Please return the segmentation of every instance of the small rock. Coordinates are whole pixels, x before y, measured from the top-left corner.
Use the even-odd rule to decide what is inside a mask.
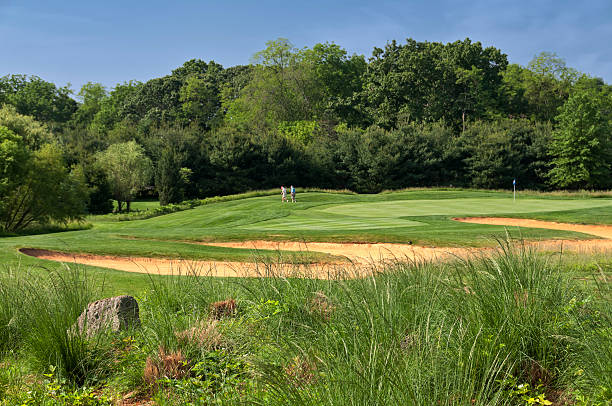
[[[81,334],[85,329],[87,337],[91,337],[101,330],[109,329],[113,331],[118,331],[140,326],[139,309],[136,299],[131,296],[124,295],[100,300],[89,304],[87,309],[78,317],[76,325]]]

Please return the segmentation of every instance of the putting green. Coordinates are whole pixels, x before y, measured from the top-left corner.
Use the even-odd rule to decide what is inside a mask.
[[[331,214],[357,217],[374,218],[395,218],[409,216],[451,215],[455,216],[499,214],[508,213],[525,213],[559,211],[600,207],[612,205],[612,200],[564,200],[542,199],[521,199],[517,200],[496,198],[482,199],[464,198],[466,199],[422,200],[405,200],[363,203],[344,204],[327,207],[319,210]]]
[[[370,216],[366,219],[356,216],[335,215],[333,218],[324,214],[326,213],[312,209],[309,211],[292,214],[286,217],[254,223],[239,228],[243,229],[256,230],[325,230],[329,231],[336,230],[362,230],[376,228],[376,229],[406,227],[421,226],[427,225],[422,222],[396,218],[392,217],[382,217],[378,218]]]

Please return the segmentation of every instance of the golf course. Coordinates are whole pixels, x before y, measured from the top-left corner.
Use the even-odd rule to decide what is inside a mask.
[[[556,241],[558,246],[549,246],[549,250],[558,250],[563,242],[566,248],[594,246],[601,250],[609,250],[612,225],[612,198],[608,196],[599,197],[526,193],[515,199],[511,193],[502,192],[425,189],[365,195],[344,192],[300,192],[296,203],[281,202],[275,192],[265,192],[261,196],[208,204],[191,209],[141,220],[115,221],[112,216],[90,216],[88,226],[81,230],[47,234],[0,238],[0,255],[4,263],[30,265],[54,268],[58,261],[93,266],[96,273],[106,273],[106,278],[112,286],[115,272],[101,269],[106,268],[156,274],[176,273],[182,260],[205,274],[223,276],[245,276],[241,269],[258,262],[292,264],[342,264],[348,262],[366,264],[386,259],[437,259],[449,255],[462,255],[498,245],[496,240],[508,237],[532,243]],[[543,221],[527,227],[513,225],[521,218]],[[488,218],[507,219],[497,224],[476,224]],[[151,202],[136,203],[135,208],[152,209]],[[567,223],[561,228],[550,222]],[[596,227],[584,230],[584,223]]]
[[[564,2],[382,2],[74,2],[0,2],[4,55],[0,76],[0,406],[544,406],[612,406],[612,97],[610,45],[612,0],[584,4]]]
[[[152,201],[134,202],[135,213],[92,216],[49,233],[0,237],[0,259],[4,264],[0,280],[0,348],[5,355],[0,376],[0,404],[130,405],[235,404],[373,404],[471,404],[490,405],[567,404],[564,399],[595,399],[594,403],[568,403],[602,405],[610,399],[610,276],[612,272],[612,199],[609,193],[522,193],[515,199],[510,192],[448,189],[418,189],[366,195],[343,191],[298,190],[296,203],[281,202],[276,190],[199,201],[183,210],[161,215]],[[69,333],[77,316],[93,301],[122,294],[137,298],[142,326],[115,332],[98,333],[95,339]],[[47,371],[39,383],[29,383],[39,370]]]

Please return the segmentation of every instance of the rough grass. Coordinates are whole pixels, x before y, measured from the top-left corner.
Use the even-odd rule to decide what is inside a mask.
[[[46,400],[91,396],[100,404],[112,404],[129,395],[133,399],[155,400],[159,404],[310,404],[519,405],[545,401],[572,404],[605,404],[612,399],[612,381],[608,370],[612,360],[609,282],[596,272],[597,283],[583,285],[562,257],[540,255],[521,245],[513,246],[502,240],[499,252],[469,261],[440,264],[424,262],[388,264],[383,274],[368,278],[326,281],[277,277],[223,280],[197,276],[197,271],[165,278],[149,276],[137,297],[141,307],[142,329],[84,342],[67,332],[84,304],[92,299],[91,276],[78,267],[62,275],[52,273],[46,281],[21,272],[4,273],[0,281],[3,292],[20,292],[21,301],[4,300],[5,305],[14,303],[11,314],[26,314],[11,325],[20,333],[12,337],[0,376],[0,392],[9,404],[32,402],[45,405]],[[43,356],[43,344],[50,356]]]

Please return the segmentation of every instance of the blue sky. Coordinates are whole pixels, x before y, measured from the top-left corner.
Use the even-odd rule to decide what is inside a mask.
[[[467,37],[498,48],[508,55],[509,61],[524,65],[541,51],[556,52],[569,66],[612,83],[612,0],[556,0],[506,1],[488,0],[375,1],[315,0],[294,2],[261,0],[191,1],[48,1],[24,1],[0,0],[0,76],[11,73],[34,74],[60,85],[70,82],[76,91],[89,80],[109,86],[132,79],[143,81],[165,75],[188,59],[214,60],[226,66],[248,63],[252,54],[264,48],[266,41],[280,37],[289,38],[296,47],[311,46],[320,42],[335,42],[350,52],[370,56],[374,46],[383,47],[386,42],[395,39],[401,42],[410,37],[420,41],[450,42]]]

